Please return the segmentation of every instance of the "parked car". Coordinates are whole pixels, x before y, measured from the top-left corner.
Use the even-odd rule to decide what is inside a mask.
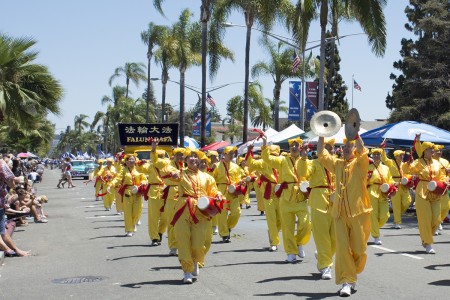
[[[71,161],[72,167],[72,178],[81,177],[84,179],[89,179],[89,174],[95,170],[96,165],[95,161],[91,160],[73,160]]]

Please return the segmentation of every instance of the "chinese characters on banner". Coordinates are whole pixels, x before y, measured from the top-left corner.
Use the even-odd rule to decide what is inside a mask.
[[[159,145],[177,146],[178,132],[178,123],[172,123],[142,124],[128,123],[119,123],[118,126],[120,141],[122,146],[128,146],[149,145],[151,142],[150,138],[159,138]]]

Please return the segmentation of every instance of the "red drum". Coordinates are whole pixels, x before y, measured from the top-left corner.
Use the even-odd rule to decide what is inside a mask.
[[[433,193],[438,195],[442,195],[448,190],[448,186],[445,182],[435,181],[430,181],[427,186],[428,190]]]
[[[255,176],[247,176],[246,178],[246,182],[254,182],[256,178]]]
[[[401,183],[404,187],[405,186],[409,188],[412,188],[414,186],[414,182],[413,182],[412,178],[404,177],[402,178],[401,179]]]
[[[246,193],[244,191],[244,187],[240,186],[242,185],[237,185],[231,184],[228,188],[228,192],[231,194],[242,194]]]
[[[393,196],[397,190],[397,187],[395,185],[386,183],[383,183],[380,187],[380,189],[382,193],[387,195],[387,197]]]
[[[309,194],[311,189],[309,187],[309,183],[308,181],[304,181],[300,183],[300,190],[304,195],[305,197],[309,197]]]
[[[212,217],[220,213],[220,209],[216,204],[214,198],[206,197],[207,196],[203,196],[198,199],[197,206],[201,212],[208,216]]]

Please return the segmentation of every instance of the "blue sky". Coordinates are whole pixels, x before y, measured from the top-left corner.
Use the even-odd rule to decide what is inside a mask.
[[[97,111],[105,111],[106,107],[101,105],[102,96],[113,94],[108,82],[116,67],[122,66],[127,62],[141,62],[146,64],[146,47],[140,39],[140,33],[147,28],[150,21],[156,24],[170,25],[176,22],[181,11],[188,7],[194,14],[194,21],[199,18],[200,0],[167,0],[162,4],[167,18],[162,17],[154,8],[151,0],[120,1],[116,0],[80,0],[76,1],[34,0],[22,0],[20,1],[2,1],[1,8],[3,13],[0,19],[0,32],[16,37],[33,37],[37,42],[34,49],[39,51],[38,62],[47,66],[56,79],[60,81],[64,88],[64,97],[61,103],[62,117],[50,116],[50,120],[55,123],[58,131],[69,125],[73,126],[74,116],[81,114],[89,115],[91,122]],[[352,75],[361,87],[362,91],[353,90],[353,105],[358,109],[363,120],[385,119],[390,114],[385,105],[386,94],[391,91],[393,82],[389,77],[390,73],[395,71],[392,66],[393,62],[400,59],[400,42],[403,37],[409,38],[413,35],[405,30],[404,25],[407,21],[404,10],[410,1],[404,0],[389,1],[385,10],[387,26],[387,46],[384,58],[376,57],[372,52],[364,35],[352,36],[341,40],[339,47],[341,58],[341,73],[348,88],[347,97],[351,105],[352,99],[352,91],[351,87]],[[235,52],[235,63],[224,61],[214,82],[207,81],[208,88],[222,85],[232,82],[244,82],[245,28],[227,28],[225,44]],[[223,118],[226,114],[226,103],[230,98],[243,93],[243,84],[233,84],[211,93]],[[257,42],[261,34],[253,30],[252,39],[250,65],[265,59],[267,55]],[[186,83],[201,89],[201,68],[192,68],[186,72]],[[169,82],[166,101],[177,108],[179,100],[179,86]],[[340,24],[340,35],[363,32],[357,23]],[[264,85],[264,97],[272,98],[273,83],[270,77],[261,77],[257,79]],[[315,41],[320,39],[320,28],[317,22],[312,24],[308,39]],[[198,100],[196,93],[186,90],[186,111]],[[131,85],[132,98],[141,96],[145,88],[145,82],[138,87]],[[237,24],[244,24],[243,14],[234,13],[228,21]],[[161,102],[161,83],[155,80],[154,85],[157,101]],[[282,86],[282,98],[288,105],[288,81]],[[160,77],[161,71],[158,65],[152,64],[152,77]],[[174,69],[170,71],[170,80],[179,81],[179,72]],[[277,27],[272,31],[281,35],[288,36],[287,32]],[[112,84],[125,85],[125,78],[118,78]],[[312,55],[317,55],[320,48],[315,48]]]

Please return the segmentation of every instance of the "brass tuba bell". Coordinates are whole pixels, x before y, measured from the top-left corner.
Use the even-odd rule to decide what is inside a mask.
[[[348,140],[354,140],[358,135],[360,128],[361,121],[358,110],[356,108],[352,108],[347,114],[345,118],[345,134]]]
[[[339,116],[335,113],[331,111],[325,110],[314,114],[310,121],[310,125],[311,129],[317,136],[324,137],[329,137],[335,135],[340,130],[341,126],[341,121]]]

